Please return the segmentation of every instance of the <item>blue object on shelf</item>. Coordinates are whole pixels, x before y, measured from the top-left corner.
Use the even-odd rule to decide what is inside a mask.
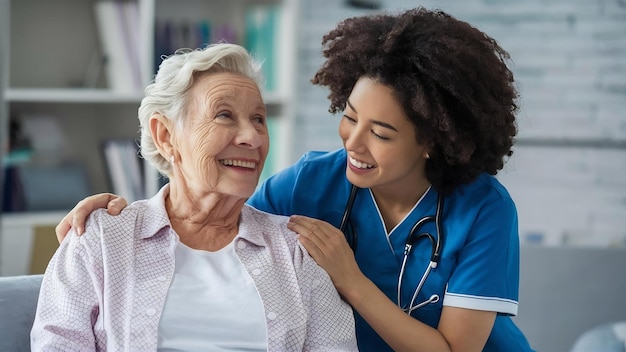
[[[46,165],[22,164],[5,169],[5,184],[3,188],[3,211],[8,212],[65,210],[70,209],[78,202],[91,193],[84,167],[79,164]]]

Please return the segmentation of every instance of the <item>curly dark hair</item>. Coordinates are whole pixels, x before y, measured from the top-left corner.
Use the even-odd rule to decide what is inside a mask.
[[[419,7],[397,14],[383,13],[346,19],[322,38],[323,54],[326,60],[310,82],[330,88],[330,112],[334,114],[344,110],[353,86],[360,77],[368,77],[393,89],[416,130],[416,140],[428,146],[430,158],[426,164],[426,176],[435,189],[443,193],[451,193],[456,187],[470,182],[483,172],[494,175],[503,167],[506,157],[510,157],[517,129],[515,118],[518,94],[514,84],[514,78],[506,63],[510,59],[509,55],[494,39],[467,23],[459,20],[444,12]]]

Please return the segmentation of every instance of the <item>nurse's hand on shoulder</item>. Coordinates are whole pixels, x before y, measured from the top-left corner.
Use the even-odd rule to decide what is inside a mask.
[[[299,234],[299,240],[313,258],[321,267],[327,271],[338,291],[342,293],[351,287],[354,280],[363,275],[358,266],[355,260],[353,252],[341,231],[332,225],[324,221],[299,215],[292,215],[288,224],[289,229]]]
[[[55,233],[60,244],[72,227],[76,230],[78,235],[82,235],[84,231],[84,226],[87,218],[91,212],[99,208],[106,208],[109,214],[114,215],[118,215],[127,205],[127,201],[122,197],[109,193],[100,193],[85,198],[78,203],[60,222],[55,228]]]

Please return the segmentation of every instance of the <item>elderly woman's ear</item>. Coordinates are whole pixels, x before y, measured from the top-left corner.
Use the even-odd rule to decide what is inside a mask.
[[[151,116],[149,123],[150,131],[156,147],[160,154],[165,158],[169,158],[173,151],[172,140],[172,134],[170,130],[172,125],[170,120],[166,118],[160,114],[156,113]]]

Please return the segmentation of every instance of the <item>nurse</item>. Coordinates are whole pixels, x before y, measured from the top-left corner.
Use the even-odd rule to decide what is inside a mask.
[[[300,235],[300,240],[311,255],[329,274],[338,291],[355,311],[357,339],[360,351],[531,351],[527,340],[511,319],[518,310],[519,260],[518,218],[514,202],[504,186],[494,177],[511,154],[516,128],[517,94],[512,73],[507,66],[508,54],[494,39],[468,24],[442,12],[416,8],[396,14],[377,14],[346,19],[323,38],[325,62],[311,82],[329,88],[330,112],[342,114],[338,130],[345,148],[329,152],[308,152],[294,165],[269,178],[247,202],[254,207],[272,213],[291,216],[288,227]],[[108,206],[110,212],[117,212],[126,202],[110,194],[93,196],[81,202],[57,227],[57,236],[61,239],[71,224],[81,230],[85,214],[98,207]],[[425,275],[434,249],[440,246],[439,262]],[[410,235],[416,223],[429,215],[439,219],[426,222]],[[345,212],[354,185],[355,194],[351,211]],[[408,237],[414,239],[410,253],[404,256]],[[345,235],[339,229],[345,213],[346,218]],[[438,199],[444,203],[437,212]]]

